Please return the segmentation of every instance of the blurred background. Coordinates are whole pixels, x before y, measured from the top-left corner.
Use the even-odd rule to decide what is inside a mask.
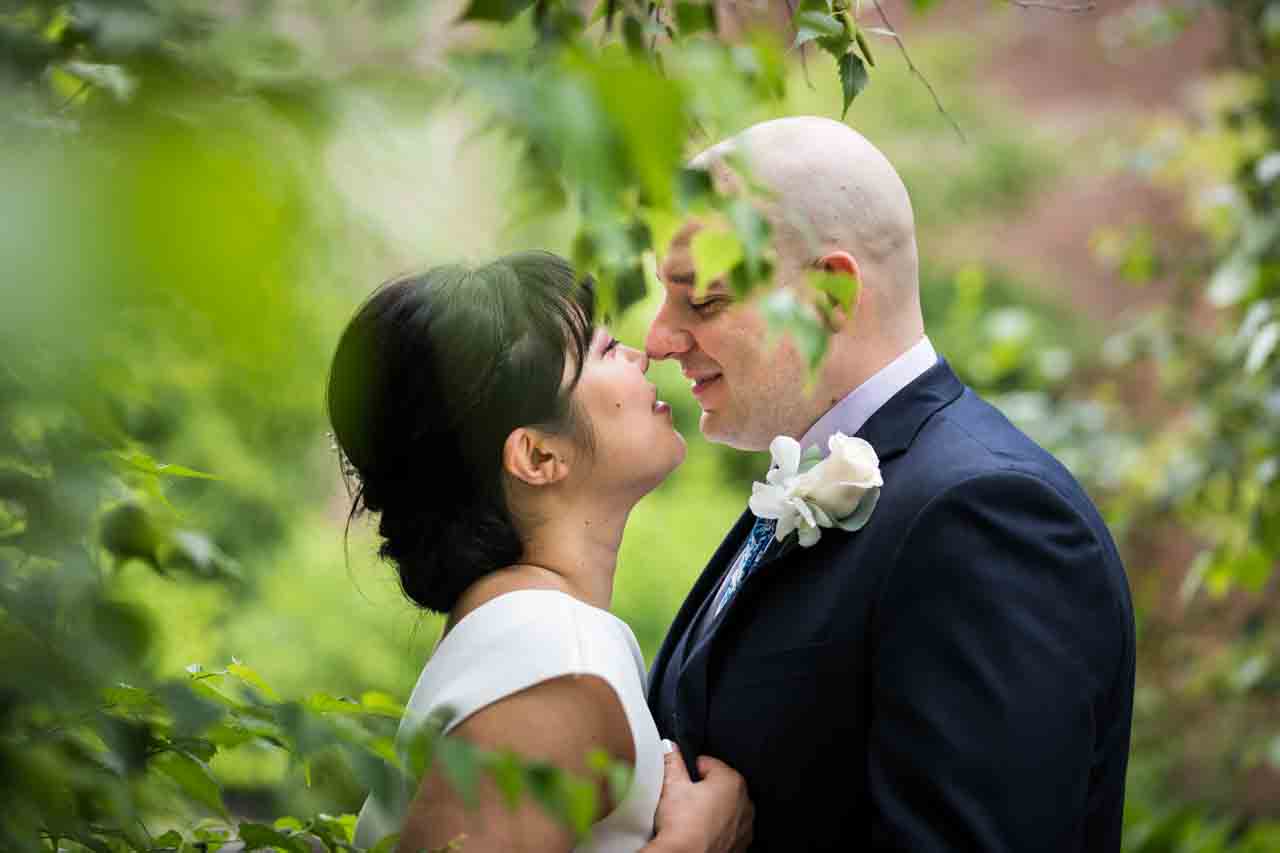
[[[791,114],[840,115],[845,93],[831,57],[814,41],[799,51],[786,3],[661,4],[474,2],[7,2],[0,2],[0,748],[4,848],[168,849],[225,836],[208,815],[295,827],[281,816],[354,812],[369,783],[278,711],[297,706],[322,717],[350,696],[369,716],[407,697],[442,623],[406,604],[366,522],[347,523],[349,504],[324,422],[323,389],[335,338],[363,297],[390,276],[447,261],[483,261],[505,251],[540,246],[574,256],[619,293],[615,333],[639,347],[658,296],[633,275],[661,216],[680,212],[670,176],[687,155],[762,118]],[[845,117],[898,166],[916,206],[926,319],[933,341],[963,378],[1064,461],[1100,504],[1123,551],[1139,611],[1140,649],[1125,845],[1127,851],[1280,850],[1280,666],[1273,572],[1280,550],[1280,315],[1279,2],[1101,0],[1094,7],[914,2],[852,9],[876,63]],[[687,591],[768,463],[710,445],[697,432],[697,407],[675,365],[650,368],[690,447],[687,463],[634,511],[622,552],[615,604],[650,659]],[[233,734],[208,729],[216,715],[177,686],[236,679],[219,697],[242,718]],[[839,18],[843,5],[801,6]]]

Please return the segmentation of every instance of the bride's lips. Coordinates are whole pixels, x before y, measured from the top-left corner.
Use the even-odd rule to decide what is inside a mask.
[[[696,398],[700,398],[704,395],[722,379],[722,374],[715,374],[710,376],[696,379],[693,379],[692,393]]]
[[[652,404],[652,410],[654,414],[670,414],[670,406],[664,401],[660,400],[657,396],[658,392],[656,386],[653,386],[653,392],[654,400]]]

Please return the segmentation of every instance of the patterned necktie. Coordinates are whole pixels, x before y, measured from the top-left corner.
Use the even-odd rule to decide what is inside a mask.
[[[736,593],[745,579],[758,564],[773,538],[776,528],[776,520],[758,518],[751,530],[743,552],[719,593],[712,612],[712,618],[718,616],[723,609]]]

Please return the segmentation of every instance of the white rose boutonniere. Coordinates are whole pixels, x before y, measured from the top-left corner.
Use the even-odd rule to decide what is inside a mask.
[[[836,527],[853,533],[867,523],[877,502],[883,482],[876,453],[866,440],[837,433],[828,442],[830,454],[819,461],[819,451],[815,446],[802,456],[798,442],[788,436],[778,436],[769,447],[774,461],[764,483],[756,482],[748,505],[757,517],[777,520],[776,537],[779,542],[797,530],[799,544],[807,548],[819,540],[822,528]]]

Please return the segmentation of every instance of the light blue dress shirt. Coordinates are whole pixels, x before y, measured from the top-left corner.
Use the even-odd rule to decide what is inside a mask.
[[[816,444],[824,457],[828,452],[828,439],[838,431],[852,436],[891,398],[938,362],[938,356],[928,337],[924,336],[919,341],[848,394],[813,424],[799,441],[802,451]]]

